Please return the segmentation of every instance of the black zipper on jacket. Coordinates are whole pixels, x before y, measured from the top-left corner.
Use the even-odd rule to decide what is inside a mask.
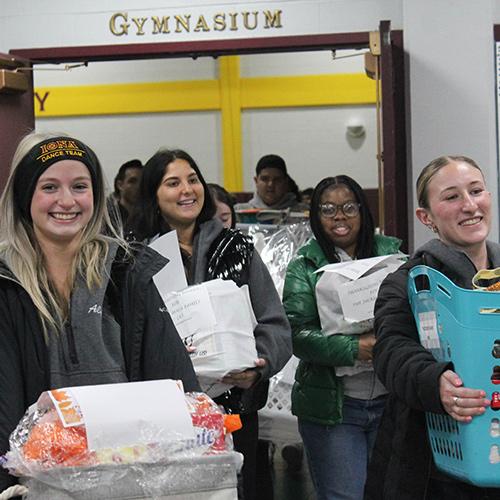
[[[423,493],[422,500],[424,500],[427,498],[427,494],[429,489],[429,486],[431,475],[433,460],[432,454],[432,450],[430,450],[430,455],[428,460],[427,475],[425,479],[425,485]],[[426,433],[427,431],[427,422],[426,424]]]
[[[70,360],[72,364],[78,364],[79,362],[78,356],[76,348],[76,344],[73,329],[70,323],[68,323],[65,334],[67,338],[69,357],[70,355]]]

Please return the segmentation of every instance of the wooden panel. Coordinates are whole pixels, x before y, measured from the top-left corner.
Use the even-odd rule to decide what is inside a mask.
[[[494,39],[496,42],[500,41],[500,25],[494,25]]]
[[[27,74],[29,79],[29,90],[23,93],[0,93],[0,191],[2,191],[9,173],[12,157],[19,141],[26,134],[34,129],[34,100],[32,74],[30,70]],[[11,56],[4,54],[0,54],[0,67],[5,67],[10,68],[13,64],[16,67],[27,65],[25,61],[18,61]]]
[[[385,234],[398,237],[403,241],[401,250],[407,253],[409,246],[409,219],[409,207],[412,203],[412,189],[407,180],[412,178],[409,162],[407,160],[407,145],[405,113],[405,84],[403,38],[401,31],[390,31],[390,21],[381,21],[380,27],[382,51],[381,60],[382,110],[384,179],[383,183]]]

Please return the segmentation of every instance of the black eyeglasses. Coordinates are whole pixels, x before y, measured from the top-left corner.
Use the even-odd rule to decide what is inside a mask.
[[[360,210],[360,204],[352,201],[348,201],[341,205],[329,203],[319,204],[319,210],[321,215],[327,218],[331,218],[336,216],[338,209],[341,209],[343,213],[347,218],[351,218],[357,216]]]

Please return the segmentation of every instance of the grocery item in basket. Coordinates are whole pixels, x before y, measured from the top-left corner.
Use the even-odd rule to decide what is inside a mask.
[[[472,280],[473,288],[477,290],[495,292],[500,292],[500,268],[490,269],[484,269],[477,272],[474,276]],[[483,312],[498,313],[500,309],[496,308],[491,308],[487,309],[483,309]]]
[[[227,415],[204,393],[185,393],[185,402],[193,427],[193,438],[180,437],[176,435],[168,436],[155,434],[155,426],[148,427],[148,422],[143,422],[144,431],[139,442],[124,446],[94,449],[90,448],[84,413],[76,400],[71,400],[67,389],[44,392],[36,404],[31,407],[22,419],[10,438],[10,450],[3,458],[3,465],[11,474],[36,477],[38,473],[49,470],[62,468],[77,467],[85,468],[111,464],[155,463],[167,460],[228,452],[231,448],[230,440],[226,440],[227,433],[225,421]],[[231,416],[227,426],[231,430],[236,430],[241,427],[236,416]]]
[[[496,411],[500,410],[500,393],[497,391],[496,391],[492,393],[491,402],[491,409],[495,411]]]
[[[495,358],[495,346],[500,344],[498,307],[500,303],[498,294],[483,290],[472,290],[459,287],[446,276],[431,267],[420,265],[410,270],[408,280],[408,297],[417,326],[422,345],[430,350],[439,362],[453,362],[454,370],[464,382],[464,386],[483,390],[490,395],[491,404],[484,412],[467,423],[458,422],[446,414],[426,413],[427,430],[435,464],[441,470],[454,477],[481,487],[500,488],[499,426],[498,418],[500,407],[500,393],[492,378],[496,373],[498,362]],[[482,282],[476,284],[487,288],[488,284]]]
[[[493,269],[483,269],[478,271],[474,276],[472,280],[472,284],[474,289],[486,291],[500,291],[500,268]]]

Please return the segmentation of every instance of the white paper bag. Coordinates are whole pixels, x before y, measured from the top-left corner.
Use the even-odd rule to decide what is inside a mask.
[[[323,272],[317,283],[315,291],[319,316],[323,333],[327,335],[336,334],[359,334],[370,331],[373,327],[373,320],[374,306],[380,284],[387,275],[401,266],[404,255],[400,254],[391,255],[350,261],[326,265],[315,272]],[[372,363],[357,360],[354,366],[336,367],[337,376],[352,375],[368,370],[372,370]]]
[[[187,346],[192,346],[196,349],[191,355],[194,368],[204,392],[213,398],[231,388],[218,381],[228,373],[241,371],[254,367],[258,356],[253,332],[257,322],[252,308],[247,284],[240,288],[231,280],[214,279],[201,284],[189,287],[181,291],[170,293],[165,302],[166,306],[181,337]]]

